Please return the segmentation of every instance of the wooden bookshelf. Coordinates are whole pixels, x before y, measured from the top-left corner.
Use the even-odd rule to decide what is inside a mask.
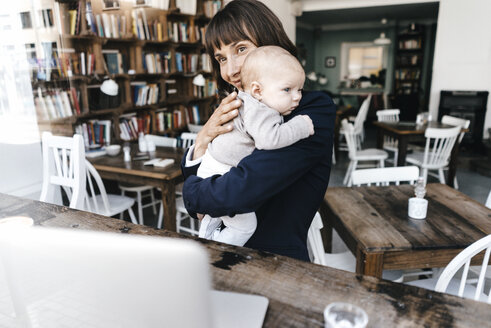
[[[109,142],[102,138],[95,138],[96,134],[105,136],[110,135],[109,143],[118,143],[135,140],[135,133],[141,132],[174,136],[187,130],[187,123],[203,124],[210,116],[217,102],[215,82],[212,77],[210,58],[205,54],[203,42],[204,33],[213,11],[221,7],[222,2],[197,0],[196,15],[181,13],[174,0],[169,1],[169,8],[162,9],[149,6],[136,6],[134,1],[121,1],[118,9],[104,10],[102,0],[57,1],[54,5],[57,25],[61,38],[52,52],[53,67],[47,69],[46,79],[33,79],[32,83],[41,130],[49,130],[63,134],[84,133],[90,144]],[[101,92],[100,86],[109,78],[117,84],[117,96],[109,96]],[[205,87],[193,86],[193,80],[199,73],[205,77]],[[144,131],[127,130],[129,122],[133,124],[132,129],[144,126]],[[48,107],[50,100],[55,109]],[[89,129],[100,129],[96,133]]]
[[[417,114],[421,109],[421,80],[424,56],[424,26],[420,25],[412,24],[400,32],[397,37],[395,57],[394,74],[394,97],[392,107],[401,109],[400,120],[415,120]]]

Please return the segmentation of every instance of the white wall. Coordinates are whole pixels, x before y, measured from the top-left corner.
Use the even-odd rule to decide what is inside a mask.
[[[429,107],[432,114],[436,118],[441,90],[474,90],[491,91],[491,21],[489,17],[491,10],[491,0],[441,0],[440,4],[435,47],[432,82]],[[488,137],[487,129],[491,126],[491,99],[488,99],[486,119],[484,125],[484,138]]]
[[[280,19],[287,34],[290,39],[295,43],[296,22],[296,18],[291,12],[292,1],[288,0],[259,0],[268,6]],[[225,0],[225,5],[232,0]]]
[[[288,36],[294,44],[296,40],[295,32],[296,34],[296,17],[292,13],[291,9],[292,3],[290,0],[260,0],[264,3],[279,17]]]

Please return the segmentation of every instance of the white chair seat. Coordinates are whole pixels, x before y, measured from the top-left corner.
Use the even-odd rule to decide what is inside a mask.
[[[398,150],[398,149],[397,145],[393,145],[388,143],[386,143],[383,145],[383,149],[386,150],[393,152],[397,152]]]
[[[430,169],[438,169],[442,167],[442,165],[440,164],[434,165],[428,164],[424,165],[424,152],[418,151],[414,151],[411,155],[406,157],[406,162],[422,167]]]
[[[370,149],[358,150],[356,154],[353,159],[356,160],[383,160],[388,158],[388,154],[384,150],[373,148],[368,148]]]
[[[431,290],[434,290],[437,282],[439,278],[431,278],[429,279],[418,280],[406,283],[408,285],[414,286]],[[447,288],[446,293],[453,295],[458,296],[458,292],[460,283],[460,280],[456,279],[451,279]],[[473,299],[476,289],[473,285],[466,285],[463,296],[464,298]],[[479,300],[483,302],[487,302],[487,297],[485,294],[481,293]]]
[[[90,197],[89,200],[92,204],[97,203],[97,211],[94,205],[91,212],[102,215],[109,216],[113,216],[120,213],[133,206],[134,202],[134,199],[129,197],[111,194],[107,194],[109,205],[109,209],[108,213],[104,208],[105,207],[103,201],[102,197],[100,194],[94,197]]]
[[[129,192],[142,192],[146,191],[151,190],[155,187],[147,185],[141,185],[125,184],[121,183],[118,185],[120,189]]]

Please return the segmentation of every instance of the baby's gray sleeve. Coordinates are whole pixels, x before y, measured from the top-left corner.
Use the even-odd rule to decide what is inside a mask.
[[[247,132],[254,140],[256,149],[268,150],[282,148],[293,144],[302,139],[309,137],[311,129],[311,124],[305,119],[298,115],[285,123],[280,113],[263,104],[259,106],[251,106],[245,109],[244,118],[244,125]]]

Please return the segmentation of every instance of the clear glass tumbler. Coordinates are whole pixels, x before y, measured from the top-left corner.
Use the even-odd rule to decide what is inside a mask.
[[[325,324],[325,328],[365,328],[368,322],[368,317],[365,311],[357,306],[349,303],[336,302],[330,304],[325,308],[324,312]]]

